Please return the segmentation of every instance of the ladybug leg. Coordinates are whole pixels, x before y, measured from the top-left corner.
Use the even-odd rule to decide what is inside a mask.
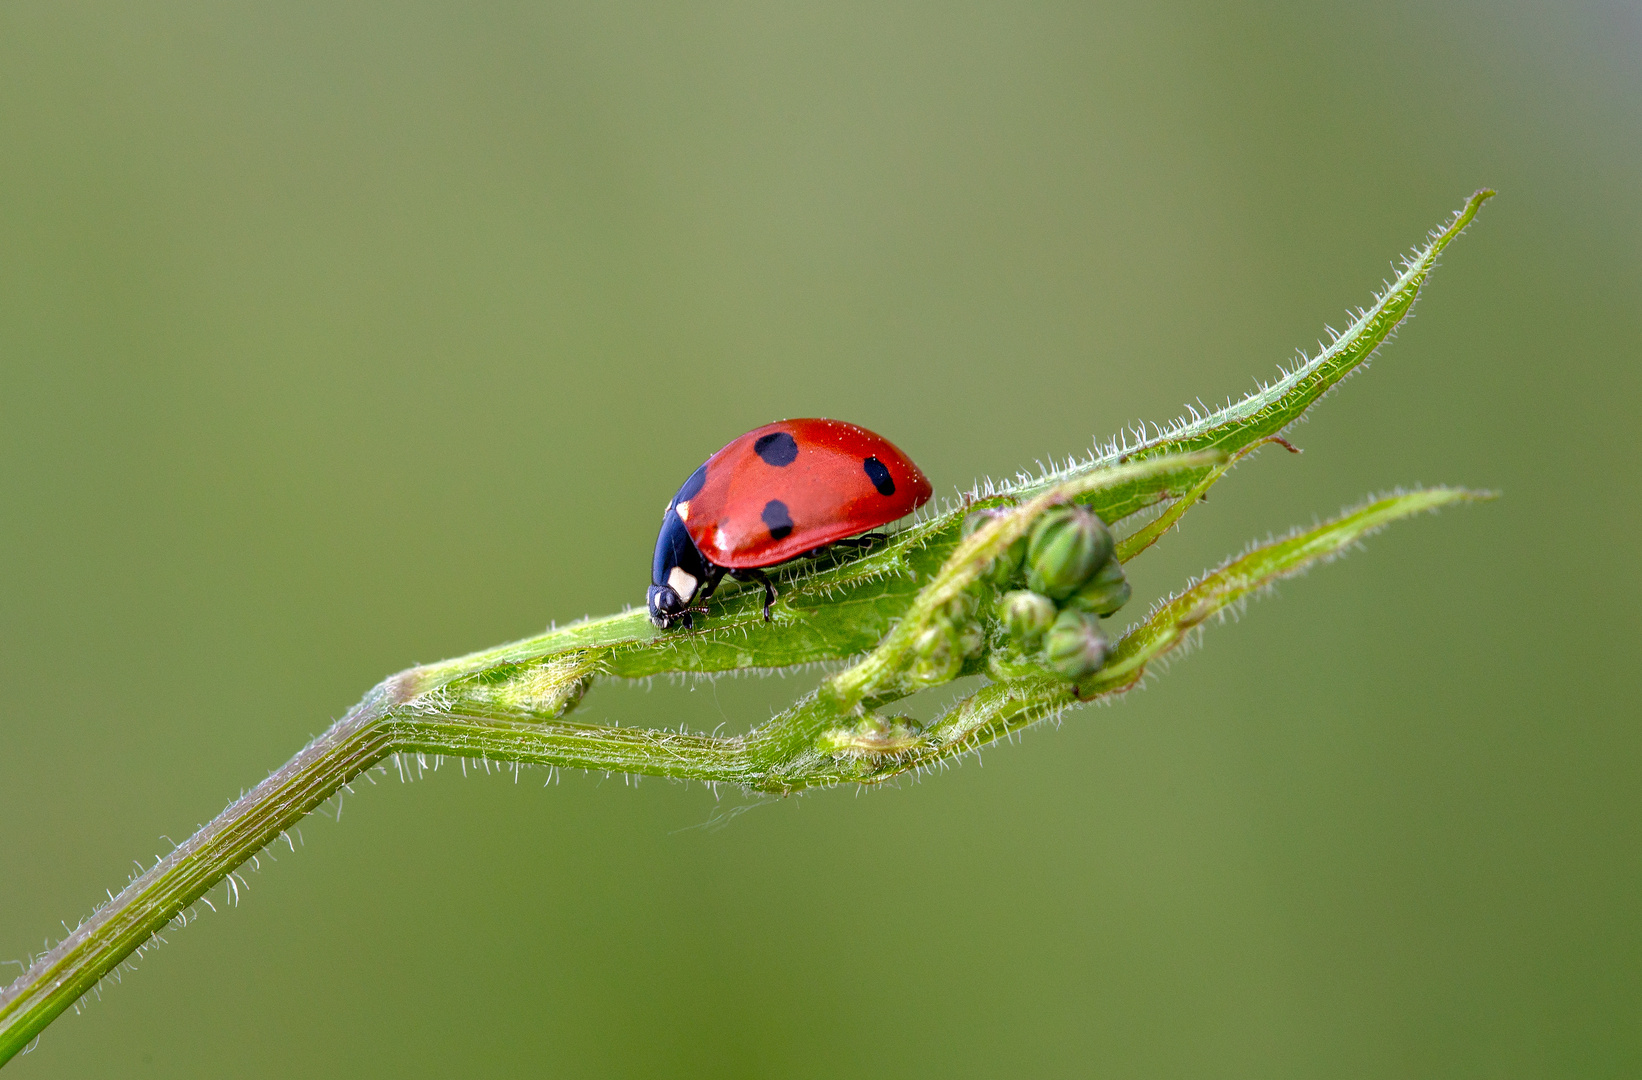
[[[698,594],[697,599],[704,604],[713,595],[724,576],[726,572],[724,567],[713,566],[706,579],[704,589]]]
[[[761,570],[754,568],[730,571],[731,576],[738,580],[755,582],[761,584],[765,591],[765,601],[763,607],[764,622],[772,622],[771,609],[778,594],[772,581]]]
[[[753,580],[762,584],[765,591],[765,599],[763,607],[763,618],[767,623],[772,621],[771,608],[777,597],[777,592],[773,583],[768,576],[764,575],[761,571],[754,570],[752,574]]]
[[[842,549],[866,549],[886,539],[885,535],[874,533],[867,533],[859,536],[844,538],[833,542],[831,546]]]

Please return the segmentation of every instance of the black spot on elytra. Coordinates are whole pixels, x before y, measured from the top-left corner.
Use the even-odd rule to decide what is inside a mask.
[[[687,501],[695,497],[701,490],[705,482],[705,463],[691,474],[678,491],[674,500],[675,505],[679,502]]]
[[[793,525],[787,506],[781,500],[770,500],[762,510],[761,519],[769,528],[772,539],[779,541],[791,534]]]
[[[883,496],[892,496],[895,492],[895,484],[887,468],[875,457],[867,457],[863,463],[864,471],[876,490]]]
[[[785,432],[774,432],[763,436],[756,440],[754,446],[755,453],[765,462],[773,466],[782,467],[789,465],[796,459],[798,448],[793,436]]]

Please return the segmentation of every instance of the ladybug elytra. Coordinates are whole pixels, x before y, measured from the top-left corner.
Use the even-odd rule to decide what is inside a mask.
[[[765,590],[764,618],[768,621],[776,590],[763,570],[839,543],[900,518],[927,502],[933,489],[916,465],[887,439],[856,425],[825,419],[793,419],[769,424],[744,434],[715,453],[687,479],[667,506],[655,550],[647,605],[651,620],[663,630],[679,622],[688,629],[724,576],[761,583]]]

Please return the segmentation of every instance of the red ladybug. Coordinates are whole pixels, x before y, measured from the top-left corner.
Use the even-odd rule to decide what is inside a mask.
[[[746,433],[714,454],[685,481],[666,509],[653,560],[652,583],[646,596],[651,620],[663,630],[677,623],[693,627],[692,600],[706,602],[726,573],[737,579],[761,582],[765,589],[764,617],[768,621],[776,592],[762,570],[809,554],[905,516],[929,500],[933,488],[915,464],[888,440],[861,427],[827,418],[778,421]]]

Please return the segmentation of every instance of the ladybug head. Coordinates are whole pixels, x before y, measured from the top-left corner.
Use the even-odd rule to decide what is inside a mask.
[[[670,584],[650,586],[647,593],[647,603],[649,616],[653,624],[661,629],[668,629],[675,623],[681,623],[687,628],[692,628],[693,621],[687,599],[681,597]]]
[[[652,583],[647,592],[647,605],[650,619],[658,628],[667,629],[676,624],[693,629],[692,610],[705,611],[702,607],[690,608],[704,580],[711,578],[709,568],[671,503],[664,517],[652,564]]]

